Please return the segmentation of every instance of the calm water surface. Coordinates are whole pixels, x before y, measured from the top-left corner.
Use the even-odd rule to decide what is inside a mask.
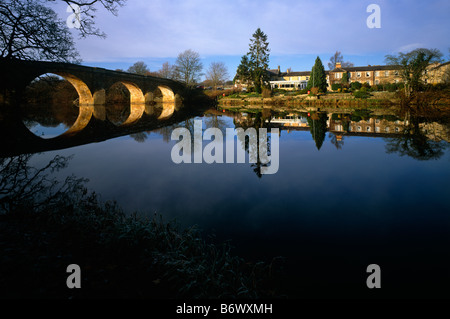
[[[59,173],[61,177],[72,174],[89,179],[88,187],[106,200],[114,199],[129,213],[136,211],[146,215],[161,214],[166,221],[176,219],[182,227],[196,225],[207,236],[214,235],[216,242],[230,240],[235,253],[247,259],[271,262],[275,257],[284,256],[282,265],[285,276],[283,285],[288,296],[337,298],[346,297],[449,297],[450,271],[450,154],[448,146],[449,123],[438,123],[440,141],[417,139],[403,139],[402,135],[368,133],[365,122],[353,121],[345,134],[331,128],[333,116],[325,117],[328,132],[321,132],[324,141],[314,140],[305,114],[272,114],[267,117],[280,128],[279,145],[279,171],[272,175],[260,175],[251,163],[197,164],[175,164],[171,158],[171,151],[176,142],[169,139],[173,128],[186,125],[186,120],[167,128],[145,131],[78,146],[35,154],[30,163],[37,167],[43,166],[56,155],[74,155],[68,168]],[[203,129],[214,126],[228,128],[255,123],[256,114],[245,112],[213,112],[187,120],[191,125],[194,119],[203,121]],[[381,289],[368,290],[366,266],[377,263],[381,268]],[[29,129],[40,137],[53,137],[65,131],[64,125],[50,128],[34,123]],[[392,133],[399,123],[390,118]],[[287,119],[282,127],[276,119]],[[339,117],[334,117],[335,122],[339,124]]]

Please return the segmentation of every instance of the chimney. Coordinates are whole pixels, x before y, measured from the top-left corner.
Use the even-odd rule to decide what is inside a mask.
[[[278,73],[280,73],[280,66],[278,66]]]
[[[341,62],[336,62],[336,64],[335,68],[341,68]]]
[[[288,68],[286,72],[288,75],[290,72],[290,68]]]

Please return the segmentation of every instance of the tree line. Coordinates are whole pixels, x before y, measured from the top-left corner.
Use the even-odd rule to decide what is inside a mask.
[[[211,83],[214,88],[225,83],[228,79],[229,76],[227,68],[223,62],[211,62],[206,72],[206,74],[202,73],[203,67],[199,53],[189,49],[179,54],[175,62],[173,65],[168,62],[164,62],[161,68],[155,72],[151,72],[147,65],[142,60],[135,63],[127,69],[127,72],[132,73],[159,77],[181,81],[189,87],[192,87],[201,82],[200,77],[205,74],[206,80]],[[118,69],[118,71],[124,71],[119,69]]]

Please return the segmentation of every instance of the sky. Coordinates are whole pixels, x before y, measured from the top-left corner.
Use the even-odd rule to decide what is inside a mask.
[[[84,65],[114,69],[120,68],[125,70],[135,62],[144,61],[152,72],[159,70],[164,62],[174,63],[178,54],[188,49],[199,52],[205,73],[211,62],[223,62],[227,67],[231,80],[234,76],[241,57],[247,53],[252,35],[258,27],[268,36],[270,55],[269,69],[276,69],[279,65],[281,70],[306,71],[311,69],[318,55],[326,68],[330,58],[336,50],[342,52],[345,61],[353,62],[357,66],[384,64],[385,55],[409,51],[420,47],[440,49],[448,61],[450,54],[450,0],[417,1],[413,0],[315,0],[226,0],[129,0],[119,9],[117,17],[99,6],[95,14],[96,26],[107,34],[106,39],[95,37],[80,40],[75,29],[71,29]],[[367,19],[373,12],[366,9],[371,4],[377,4],[380,9],[380,28],[368,28]],[[65,5],[55,4],[55,10],[63,21],[69,16]]]

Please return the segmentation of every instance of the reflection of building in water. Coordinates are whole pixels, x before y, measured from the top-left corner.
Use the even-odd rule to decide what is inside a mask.
[[[344,135],[359,136],[398,136],[404,134],[406,129],[411,123],[407,120],[401,120],[391,115],[367,118],[363,118],[349,114],[336,114],[328,113],[327,129],[336,136],[337,141],[341,141]],[[269,122],[273,126],[288,130],[309,130],[307,117],[301,114],[293,113],[289,113],[285,115],[276,115],[264,121],[267,125]],[[450,142],[450,126],[448,125],[435,122],[429,123],[420,123],[419,127],[424,135],[431,140],[440,141],[442,140]],[[255,123],[255,118],[253,114],[243,113],[238,113],[234,115],[234,123],[244,127],[252,127]]]
[[[306,118],[301,116],[297,114],[290,113],[285,116],[273,116],[270,121],[273,124],[279,124],[286,127],[308,127],[308,123]],[[268,120],[265,121],[268,122]]]
[[[391,121],[384,119],[371,118],[367,119],[362,119],[358,121],[350,121],[348,124],[348,129],[345,129],[345,123],[342,121],[329,120],[329,131],[335,132],[339,132],[366,133],[396,134],[400,134],[403,132],[405,125],[408,125],[408,121],[403,121],[399,120]]]
[[[255,122],[255,117],[248,114],[249,113],[244,112],[240,112],[233,115],[233,121],[236,126],[237,124],[243,127],[250,127],[254,126]]]
[[[450,125],[447,124],[447,125],[435,122],[430,122],[432,123],[420,123],[419,126],[421,130],[425,135],[428,139],[439,142],[439,141],[443,140],[450,143]]]

